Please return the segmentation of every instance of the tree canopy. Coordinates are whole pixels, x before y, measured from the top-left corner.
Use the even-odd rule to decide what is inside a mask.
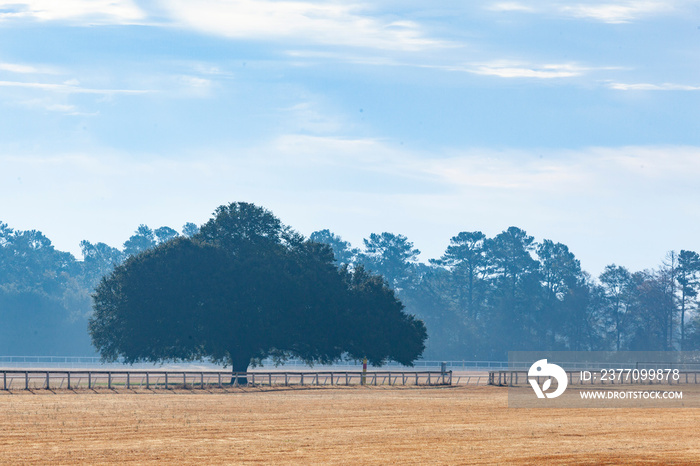
[[[382,277],[371,274],[362,267],[336,267],[333,251],[329,246],[307,240],[283,224],[270,212],[252,204],[233,203],[217,208],[214,217],[190,238],[178,237],[129,258],[101,281],[94,294],[94,314],[90,320],[89,329],[94,344],[104,359],[114,360],[122,356],[126,362],[200,359],[205,357],[232,365],[233,371],[244,371],[252,360],[268,357],[283,358],[295,355],[309,362],[330,362],[345,356],[356,359],[366,357],[377,366],[390,359],[409,365],[422,354],[427,333],[422,322],[403,312],[403,305]]]
[[[83,261],[56,249],[41,231],[19,231],[0,221],[0,355],[95,355],[86,327],[93,312],[91,296],[102,279],[129,258],[159,250],[148,261],[170,260],[176,253],[164,251],[171,240],[180,248],[187,247],[177,242],[188,239],[199,247],[210,246],[229,259],[253,272],[240,278],[241,284],[257,273],[267,280],[254,286],[270,295],[257,305],[271,318],[286,325],[285,340],[275,340],[274,349],[256,352],[269,355],[298,354],[310,360],[328,358],[355,344],[350,337],[340,345],[342,335],[320,330],[326,324],[296,326],[295,320],[313,318],[324,323],[331,318],[326,309],[351,311],[353,320],[337,317],[345,329],[378,317],[360,306],[354,308],[350,296],[363,282],[387,284],[408,313],[419,317],[430,330],[424,355],[428,359],[504,359],[509,350],[700,350],[700,256],[692,250],[670,251],[662,264],[653,270],[633,271],[613,263],[595,278],[587,273],[566,245],[546,239],[536,242],[520,228],[512,227],[491,237],[479,231],[462,231],[453,236],[440,258],[418,263],[418,252],[405,236],[392,233],[370,234],[359,249],[327,229],[311,233],[310,242],[281,223],[272,213],[251,204],[236,203],[220,207],[203,228],[189,222],[178,232],[171,228],[140,225],[121,248],[86,240],[80,243]],[[276,314],[268,309],[292,309],[295,305],[303,311]],[[303,300],[306,294],[318,291],[316,305]],[[308,285],[314,280],[328,289],[326,293]],[[224,361],[232,348],[225,348],[216,353]],[[317,243],[329,245],[336,260],[325,250]],[[207,354],[198,346],[191,355]],[[337,267],[336,275],[329,273],[331,262]],[[386,281],[370,277],[372,273],[381,274]],[[298,336],[315,340],[313,346]],[[241,327],[227,329],[230,336]]]
[[[83,292],[79,278],[81,269],[71,254],[56,250],[48,238],[37,230],[21,231],[12,229],[6,224],[0,221],[0,354],[47,355],[68,354],[81,351],[89,345],[84,323],[84,314],[89,312],[89,294]]]

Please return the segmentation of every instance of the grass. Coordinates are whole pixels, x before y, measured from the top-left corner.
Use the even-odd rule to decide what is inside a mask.
[[[310,388],[300,389],[246,389],[198,391],[108,391],[13,392],[0,394],[0,463],[25,464],[175,463],[344,464],[545,464],[550,462],[596,464],[641,463],[694,463],[700,456],[697,434],[700,409],[594,409],[564,410],[507,408],[507,388],[492,387],[415,388],[362,387]]]

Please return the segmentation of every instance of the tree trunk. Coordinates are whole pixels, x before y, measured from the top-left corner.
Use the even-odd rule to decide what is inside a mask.
[[[231,385],[234,385],[236,383],[239,385],[247,385],[247,376],[236,376],[236,373],[246,373],[252,357],[251,355],[240,351],[231,351],[231,356],[232,374]]]
[[[684,350],[685,338],[685,313],[686,291],[686,287],[682,285],[681,290],[681,334],[680,351]]]

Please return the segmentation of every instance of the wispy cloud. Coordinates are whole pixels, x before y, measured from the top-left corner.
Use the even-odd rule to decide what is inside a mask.
[[[695,91],[700,90],[700,86],[685,85],[681,84],[669,83],[656,84],[648,83],[625,83],[611,82],[606,85],[611,89],[627,91]]]
[[[543,79],[566,78],[579,76],[589,69],[573,64],[544,64],[538,65],[512,61],[494,61],[486,63],[476,64],[472,66],[468,66],[463,70],[476,74],[502,77],[503,78],[534,78]]]
[[[85,112],[75,105],[63,102],[56,102],[53,98],[49,97],[50,98],[38,98],[26,100],[18,102],[18,105],[32,109],[38,109],[50,112],[58,113],[70,116],[95,116],[99,115],[99,112]]]
[[[101,89],[81,87],[79,82],[72,80],[61,83],[23,82],[17,81],[0,81],[0,87],[11,87],[33,89],[45,91],[62,93],[67,94],[96,94],[109,96],[114,95],[129,95],[144,94],[156,92],[152,90],[118,89]]]
[[[680,146],[591,147],[577,150],[567,149],[510,149],[506,150],[478,149],[443,150],[429,154],[404,149],[378,139],[290,134],[277,137],[268,144],[255,150],[258,154],[264,154],[267,162],[276,165],[292,164],[297,167],[329,167],[329,173],[334,171],[345,176],[367,171],[382,173],[391,178],[399,177],[422,180],[441,191],[447,188],[495,188],[521,192],[580,193],[596,188],[630,187],[636,183],[638,189],[650,182],[663,184],[672,180],[693,181],[700,176],[700,147]]]
[[[212,80],[200,76],[190,75],[179,75],[169,78],[173,83],[173,89],[169,90],[170,95],[179,97],[198,98],[202,98],[211,97],[213,92],[214,84]]]
[[[575,17],[597,20],[607,23],[625,23],[633,21],[646,16],[672,11],[674,8],[672,1],[651,1],[636,0],[632,1],[604,2],[580,3],[560,6],[559,8],[562,13]]]
[[[38,74],[43,73],[46,71],[31,65],[11,63],[4,63],[0,62],[0,71],[5,71],[18,74]]]
[[[685,0],[611,0],[605,1],[596,0],[572,2],[565,0],[548,0],[540,2],[503,2],[487,5],[484,9],[500,12],[526,12],[547,15],[555,14],[561,16],[593,20],[611,24],[627,23],[655,15],[671,13],[682,8],[683,4],[689,3]]]
[[[296,50],[287,52],[288,56],[309,60],[330,60],[365,65],[423,68],[455,72],[459,72],[504,78],[523,78],[552,79],[578,77],[590,72],[606,70],[620,70],[624,67],[584,66],[574,63],[550,63],[538,64],[525,61],[509,60],[496,60],[480,63],[457,64],[403,61],[396,58],[381,56],[362,56],[332,52],[321,52]]]
[[[31,0],[27,1],[7,0],[0,0],[0,21],[14,19],[30,19],[44,21],[79,20],[93,24],[119,24],[130,23],[144,19],[146,14],[131,0],[63,0],[59,1],[51,0]]]
[[[290,57],[310,61],[326,62],[328,61],[349,63],[361,65],[390,66],[419,66],[408,63],[401,62],[395,58],[389,57],[385,55],[364,55],[348,53],[344,51],[331,51],[301,50],[290,50],[285,53]]]
[[[472,150],[456,154],[449,158],[439,158],[431,161],[427,169],[443,177],[446,183],[464,186],[498,187],[507,189],[577,193],[587,190],[590,196],[605,195],[606,190],[642,189],[650,183],[689,182],[700,176],[700,148],[687,146],[632,146],[628,147],[594,147],[577,150],[508,150],[504,151],[484,150]]]
[[[330,2],[253,0],[232,0],[225,2],[210,0],[172,0],[166,4],[172,19],[184,26],[206,33],[235,38],[277,41],[281,40],[315,44],[366,47],[386,49],[415,50],[444,45],[440,40],[429,38],[415,22],[392,19],[386,20],[365,14],[366,8],[360,5]]]
[[[377,16],[370,5],[363,3],[345,3],[326,0],[173,0],[166,2],[157,2],[157,7],[152,12],[145,4],[143,10],[134,0],[64,0],[60,2],[53,0],[0,0],[0,22],[13,20],[64,21],[74,22],[81,25],[120,24],[153,24],[170,27],[174,26],[197,30],[202,33],[231,38],[318,44],[377,48],[387,50],[417,50],[446,45],[445,41],[429,37],[419,24],[393,15],[389,17]]]
[[[536,10],[532,6],[526,5],[522,3],[516,2],[497,2],[499,3],[494,3],[487,6],[486,9],[494,11],[506,12],[509,11],[518,11],[531,12]]]
[[[340,116],[324,110],[319,98],[307,100],[286,108],[280,109],[279,113],[282,115],[287,127],[292,131],[297,133],[314,134],[336,134],[348,128],[349,124],[345,119]]]

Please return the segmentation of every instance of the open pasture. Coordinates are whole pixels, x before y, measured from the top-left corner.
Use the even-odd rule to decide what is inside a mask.
[[[0,393],[0,464],[95,464],[114,463],[231,464],[235,463],[282,464],[288,463],[337,464],[545,464],[550,462],[601,464],[636,463],[695,463],[700,456],[697,432],[700,409],[589,409],[567,410],[507,408],[507,388],[497,387],[379,387],[326,388],[199,390],[144,391],[17,391]]]

